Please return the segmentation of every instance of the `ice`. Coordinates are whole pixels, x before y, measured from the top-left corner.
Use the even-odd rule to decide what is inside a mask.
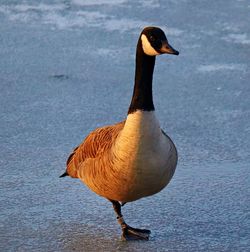
[[[246,33],[232,33],[230,34],[226,35],[228,36],[223,37],[224,40],[228,42],[232,42],[237,44],[250,45],[250,39]]]
[[[114,1],[54,0],[1,0],[0,5],[0,163],[1,170],[0,183],[0,251],[233,251],[250,251],[250,220],[249,216],[250,180],[249,173],[250,151],[250,69],[249,59],[250,21],[248,1],[221,0],[217,1],[166,0],[135,1],[125,0]],[[68,178],[58,179],[65,170],[65,162],[72,149],[79,144],[90,131],[97,127],[118,122],[125,118],[132,94],[134,77],[135,46],[142,28],[147,25],[156,25],[165,30],[170,44],[180,52],[180,56],[164,55],[157,57],[154,78],[154,98],[157,115],[164,130],[175,141],[179,154],[179,161],[176,173],[169,186],[157,195],[127,204],[122,209],[125,219],[133,226],[150,229],[153,233],[149,242],[120,242],[120,230],[110,203],[91,192],[79,181]]]
[[[198,71],[203,72],[223,71],[227,70],[232,71],[246,71],[247,67],[247,65],[245,64],[220,64],[214,63],[216,64],[203,65],[198,67]]]
[[[118,5],[128,2],[125,0],[72,0],[72,3],[78,5],[82,6],[95,5],[110,5],[115,6],[113,5]]]

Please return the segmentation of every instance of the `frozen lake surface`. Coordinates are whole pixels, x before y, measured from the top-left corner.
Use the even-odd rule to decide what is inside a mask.
[[[166,0],[135,1],[129,0],[99,0],[0,0],[0,160],[1,171],[0,182],[0,251],[233,251],[250,251],[250,151],[250,5],[248,0],[224,0],[216,1]],[[141,28],[148,25],[156,25],[164,29],[172,46],[181,52],[179,56],[161,56],[157,58],[154,79],[154,96],[156,111],[163,129],[172,137],[179,151],[179,163],[174,177],[169,186],[157,195],[128,204],[122,209],[128,224],[151,229],[152,235],[149,242],[120,242],[120,231],[111,204],[88,190],[80,181],[68,178],[62,179],[57,178],[65,169],[65,162],[71,150],[81,142],[88,132],[96,127],[121,121],[125,118],[133,89],[135,48]]]

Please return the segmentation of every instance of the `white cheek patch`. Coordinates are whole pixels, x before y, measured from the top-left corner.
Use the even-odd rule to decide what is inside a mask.
[[[142,45],[142,46],[144,53],[150,56],[155,56],[161,54],[157,52],[151,45],[147,38],[143,33],[141,37]]]

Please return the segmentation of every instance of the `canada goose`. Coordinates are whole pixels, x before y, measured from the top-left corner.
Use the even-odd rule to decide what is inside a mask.
[[[96,193],[112,202],[118,221],[122,229],[122,239],[127,240],[148,240],[150,232],[150,230],[133,228],[126,224],[121,213],[121,206],[126,203],[134,201],[157,193],[163,189],[169,182],[174,174],[177,163],[177,151],[173,142],[162,130],[154,112],[154,107],[152,93],[152,85],[153,73],[155,62],[155,56],[166,53],[177,55],[180,53],[169,45],[168,41],[163,31],[157,27],[145,27],[141,33],[137,45],[136,58],[135,81],[133,94],[126,120],[114,125],[98,128],[89,134],[85,139],[73,152],[68,158],[66,172],[59,177],[63,177],[68,175],[74,178],[79,178],[92,190]]]

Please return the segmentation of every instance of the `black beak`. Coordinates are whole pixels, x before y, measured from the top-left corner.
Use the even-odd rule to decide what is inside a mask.
[[[160,52],[163,53],[178,55],[179,55],[179,52],[176,50],[170,45],[169,44],[167,40],[162,42],[162,47],[160,48]]]

